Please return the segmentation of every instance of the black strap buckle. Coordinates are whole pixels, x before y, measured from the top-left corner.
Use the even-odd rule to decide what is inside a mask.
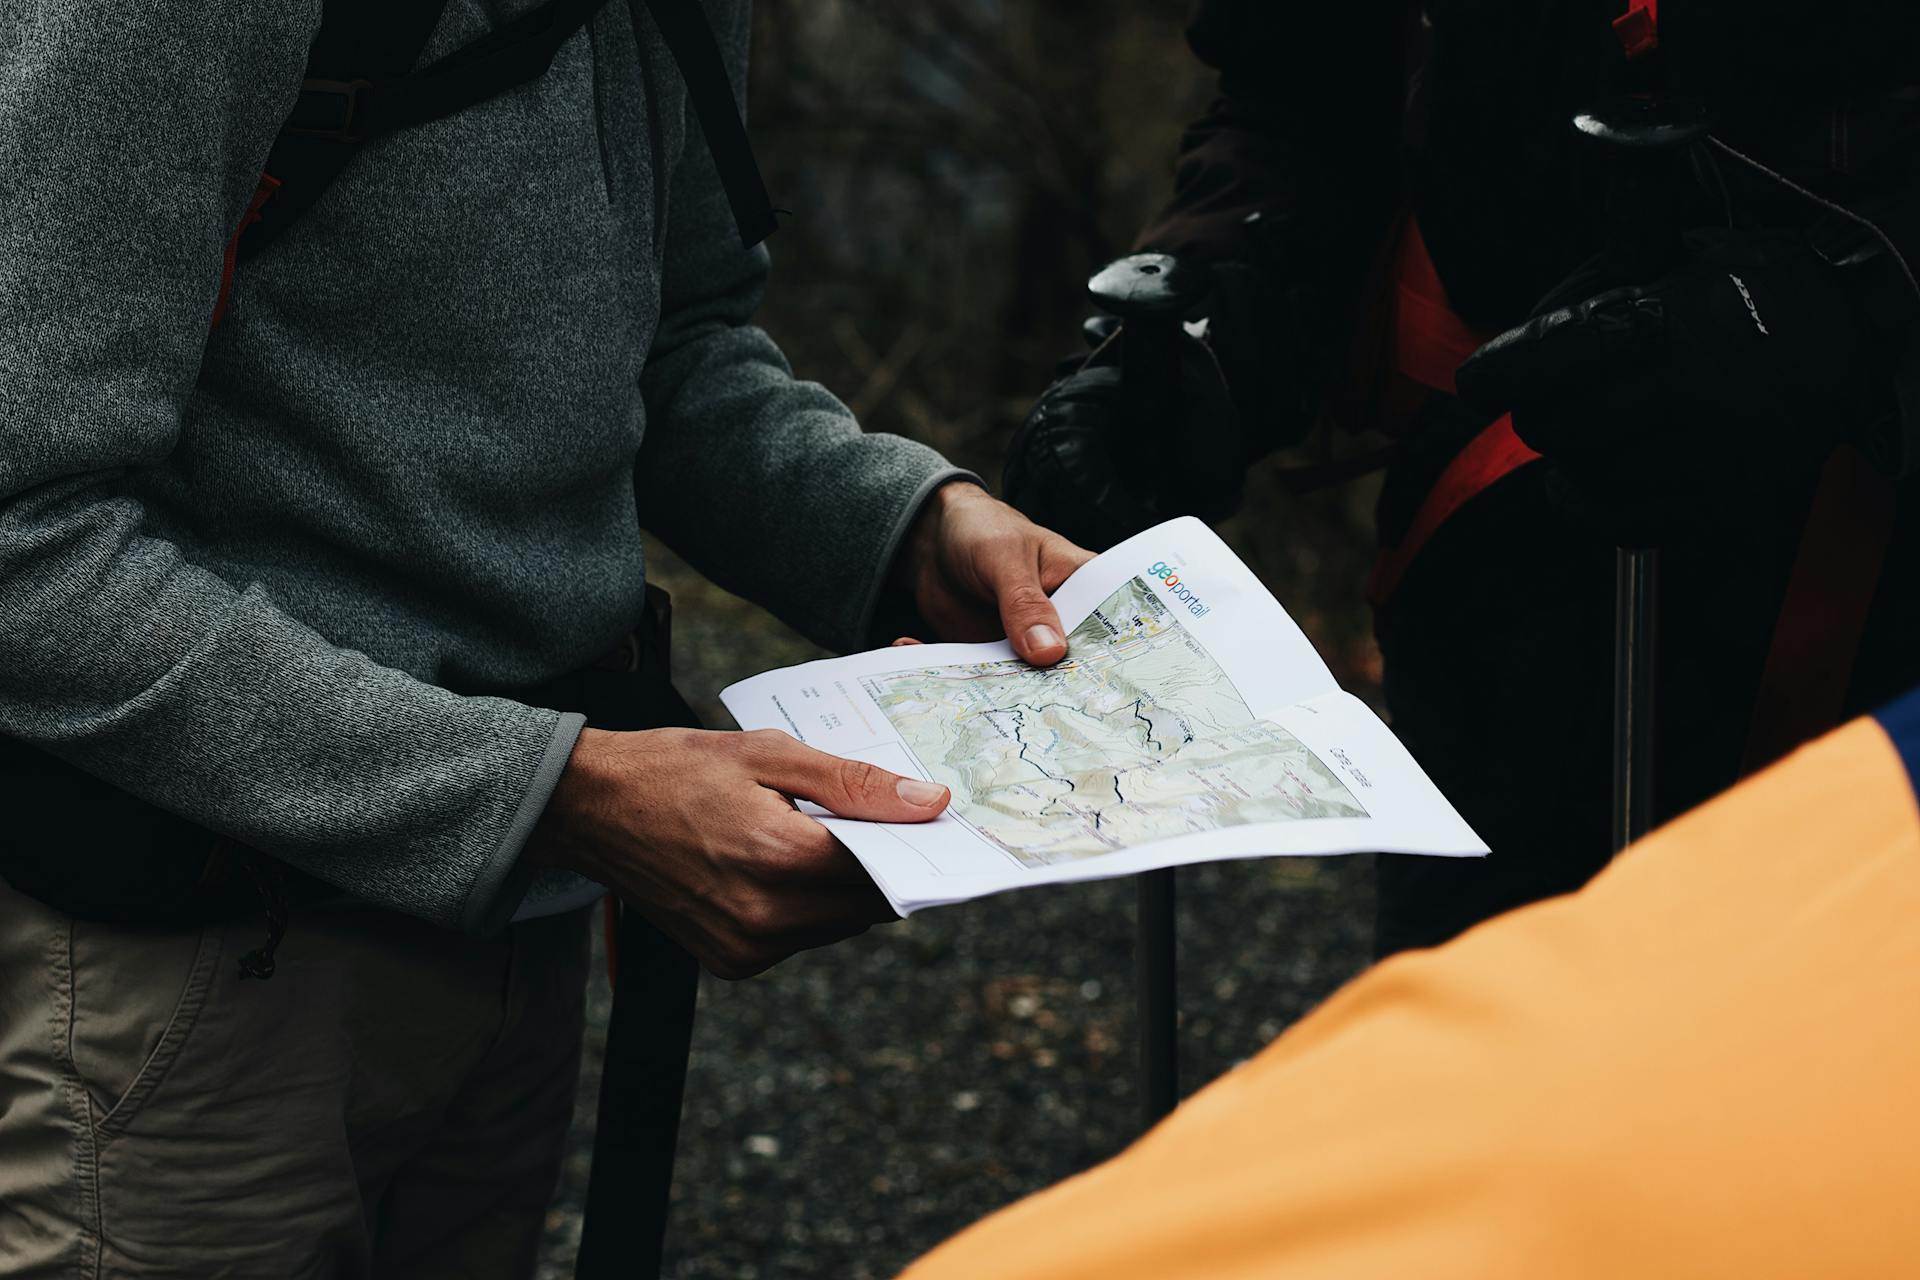
[[[301,90],[282,132],[292,136],[328,140],[346,144],[355,144],[365,139],[362,94],[375,86],[365,78],[349,81],[310,78],[303,81]]]

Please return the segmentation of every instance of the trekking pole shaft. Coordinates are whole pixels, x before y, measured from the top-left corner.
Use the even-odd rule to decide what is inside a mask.
[[[1143,1129],[1150,1128],[1174,1109],[1178,1099],[1175,897],[1175,871],[1171,867],[1138,875],[1138,900],[1136,966],[1142,1120]]]
[[[698,966],[691,956],[629,909],[621,909],[616,929],[621,967],[608,1028],[581,1240],[575,1263],[574,1280],[655,1280],[661,1273],[674,1164],[698,984]]]
[[[1611,173],[1606,202],[1607,258],[1613,274],[1622,281],[1653,282],[1686,260],[1683,193],[1690,181],[1693,153],[1703,145],[1712,124],[1703,106],[1691,99],[1649,91],[1656,80],[1657,60],[1645,57],[1628,79],[1639,81],[1639,90],[1575,115],[1574,128],[1608,148]],[[1615,854],[1651,829],[1653,814],[1657,560],[1652,550],[1621,548],[1616,557],[1614,729],[1612,847]]]
[[[1654,733],[1657,627],[1657,557],[1653,551],[1621,548],[1616,559],[1613,803],[1613,851],[1617,853],[1651,829],[1653,812]]]

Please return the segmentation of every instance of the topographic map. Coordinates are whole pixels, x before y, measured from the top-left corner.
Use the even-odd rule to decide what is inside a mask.
[[[1179,835],[1255,822],[1368,815],[1342,782],[1294,736],[1275,723],[1255,718],[1221,668],[1140,577],[1134,577],[1114,592],[1071,633],[1068,660],[1051,669],[1037,670],[1017,660],[907,670],[862,678],[863,686],[935,779],[951,787],[957,814],[1029,868],[1065,862]]]

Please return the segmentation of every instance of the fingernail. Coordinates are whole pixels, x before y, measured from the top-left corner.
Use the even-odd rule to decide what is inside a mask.
[[[1043,624],[1032,627],[1026,634],[1027,643],[1030,651],[1044,650],[1063,644],[1060,635],[1053,627]]]
[[[902,778],[897,784],[896,790],[901,799],[910,804],[921,807],[929,807],[939,804],[945,799],[947,791],[944,786],[916,779]]]

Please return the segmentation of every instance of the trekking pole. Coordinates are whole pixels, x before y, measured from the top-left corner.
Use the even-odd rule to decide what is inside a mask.
[[[1088,291],[1097,306],[1122,320],[1118,335],[1121,376],[1127,407],[1114,454],[1123,479],[1137,494],[1167,487],[1167,470],[1178,467],[1181,450],[1175,438],[1181,383],[1179,338],[1182,316],[1206,298],[1212,282],[1205,272],[1184,265],[1168,255],[1138,254],[1112,262],[1089,280]],[[1135,953],[1137,1017],[1140,1047],[1140,1096],[1143,1128],[1149,1128],[1173,1110],[1178,1100],[1175,871],[1170,867],[1138,875]]]
[[[574,1280],[655,1280],[660,1274],[700,971],[693,957],[624,905],[609,924],[608,947],[617,948],[621,973],[614,987],[598,1100],[598,1111],[580,1243],[575,1260]]]
[[[1140,1100],[1143,1131],[1150,1128],[1174,1109],[1178,1101],[1178,1022],[1175,903],[1176,879],[1173,867],[1143,873],[1138,876],[1135,965],[1137,990],[1137,1015],[1140,1032]]]
[[[574,1280],[657,1280],[662,1270],[678,1138],[697,999],[699,967],[691,955],[630,908],[620,904],[605,916],[612,1003],[605,1037],[595,1130]],[[629,690],[617,715],[595,721],[608,728],[699,727],[698,719],[671,686],[671,598],[665,591],[646,585],[643,642],[632,656],[637,690]]]
[[[1657,553],[1648,549],[1617,548],[1615,569],[1613,763],[1612,786],[1612,851],[1615,855],[1652,828],[1653,740],[1657,642]]]
[[[1628,282],[1650,282],[1672,269],[1685,256],[1674,197],[1681,165],[1691,148],[1705,138],[1711,128],[1703,110],[1686,100],[1640,92],[1575,116],[1575,128],[1609,148],[1612,161],[1606,212],[1610,237],[1608,253],[1617,276]],[[1615,573],[1612,816],[1612,852],[1617,853],[1653,826],[1658,602],[1658,555],[1652,549],[1617,548]]]

